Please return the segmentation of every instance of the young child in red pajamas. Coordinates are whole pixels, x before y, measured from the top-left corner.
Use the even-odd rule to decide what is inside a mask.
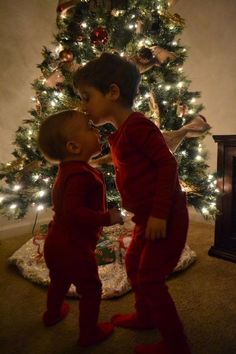
[[[46,159],[50,162],[59,162],[58,173],[53,187],[52,196],[53,207],[55,214],[49,225],[49,229],[44,248],[45,261],[49,269],[50,283],[47,298],[47,310],[43,316],[45,326],[52,326],[64,318],[69,310],[69,305],[64,302],[64,298],[71,284],[75,285],[80,296],[79,305],[79,318],[80,334],[79,341],[82,346],[92,345],[104,340],[113,332],[113,325],[109,323],[98,323],[99,310],[101,298],[101,282],[98,275],[98,269],[94,251],[103,226],[123,222],[118,209],[107,210],[106,206],[105,187],[102,173],[87,164],[91,157],[101,152],[101,145],[97,129],[92,126],[85,115],[75,110],[68,110],[49,116],[42,124],[39,131],[38,142],[39,147]]]
[[[108,138],[116,174],[116,185],[121,195],[123,207],[134,214],[133,220],[135,224],[132,241],[126,254],[126,268],[135,296],[135,313],[114,315],[112,319],[113,325],[133,329],[149,329],[157,327],[163,338],[161,342],[148,345],[142,344],[136,347],[135,352],[145,354],[190,354],[191,352],[180,320],[166,284],[166,279],[176,266],[185,244],[188,226],[188,216],[185,193],[181,191],[178,176],[176,160],[168,148],[158,127],[141,113],[132,111],[133,100],[137,94],[140,78],[138,70],[134,64],[115,54],[104,53],[100,57],[88,63],[74,74],[74,85],[82,100],[82,108],[95,125],[99,125],[110,122],[117,130]]]

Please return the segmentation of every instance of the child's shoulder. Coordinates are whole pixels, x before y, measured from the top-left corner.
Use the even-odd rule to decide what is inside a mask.
[[[130,129],[128,128],[133,129],[131,128],[137,129],[138,127],[146,129],[145,128],[145,127],[154,128],[156,129],[158,127],[149,119],[151,118],[146,117],[143,113],[139,112],[133,112],[127,121],[127,128]]]

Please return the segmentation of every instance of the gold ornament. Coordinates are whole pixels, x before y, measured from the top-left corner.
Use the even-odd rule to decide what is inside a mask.
[[[172,131],[162,131],[162,133],[170,150],[173,152],[175,152],[185,138],[189,138],[198,137],[205,133],[211,128],[204,117],[200,115],[196,116],[198,117],[193,118],[193,120],[189,123],[180,128],[180,129]]]
[[[211,129],[211,127],[207,122],[205,117],[201,115],[197,115],[190,123],[187,124],[183,127],[186,131],[186,137],[189,138],[198,137],[204,134]]]
[[[67,49],[62,50],[59,54],[59,57],[61,61],[66,62],[72,62],[74,57],[72,52],[69,50]]]
[[[152,46],[151,49],[153,53],[153,54],[160,64],[164,63],[167,60],[173,60],[177,58],[176,54],[158,46]]]
[[[123,15],[125,11],[123,10],[117,9],[113,8],[115,9],[112,9],[111,14],[112,16],[117,17],[122,16]]]
[[[46,79],[45,84],[48,87],[53,88],[58,84],[63,82],[64,81],[64,77],[59,68],[55,69],[57,70],[54,70],[52,74]]]
[[[133,61],[139,70],[140,72],[140,74],[142,74],[147,71],[151,69],[154,66],[159,66],[159,65],[156,59],[154,58],[148,61],[143,60],[137,55],[130,57],[129,60]]]
[[[185,20],[178,14],[177,13],[173,14],[169,13],[170,12],[164,11],[160,16],[163,20],[169,22],[169,24],[176,26],[183,27],[185,26]]]
[[[180,184],[183,190],[187,193],[196,194],[194,195],[202,196],[202,194],[198,192],[198,189],[194,186],[188,183],[187,183],[180,179]]]
[[[149,97],[149,106],[150,110],[153,114],[155,119],[155,122],[158,127],[160,127],[160,112],[159,107],[154,95],[153,91],[151,91]]]
[[[168,3],[169,8],[170,7],[174,6],[177,2],[179,0],[169,0]]]
[[[29,174],[28,173],[36,170],[40,168],[42,164],[42,162],[38,160],[34,160],[36,161],[33,161],[25,165],[21,171],[21,173],[25,174]]]
[[[180,129],[172,131],[162,131],[162,133],[168,146],[170,150],[174,153],[182,142],[186,136],[186,132],[184,130]]]
[[[64,16],[66,15],[67,11],[71,9],[76,6],[77,2],[78,3],[80,2],[77,0],[60,0],[58,1],[57,12]]]
[[[188,115],[188,108],[186,104],[180,103],[178,100],[177,105],[176,113],[178,117],[183,118],[187,113]]]
[[[24,159],[20,158],[19,159],[9,162],[5,164],[1,164],[0,167],[0,171],[2,171],[4,173],[14,172],[15,170],[19,170],[23,168],[23,165]]]

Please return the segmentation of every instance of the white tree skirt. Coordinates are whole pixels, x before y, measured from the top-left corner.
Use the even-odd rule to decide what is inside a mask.
[[[104,233],[108,235],[110,241],[111,239],[116,256],[116,260],[111,263],[103,265],[99,265],[99,274],[103,287],[102,298],[106,299],[120,296],[128,292],[131,288],[125,271],[124,258],[125,250],[130,240],[130,235],[132,226],[132,222],[128,220],[123,226],[116,225],[104,228]],[[48,270],[41,252],[43,250],[44,238],[42,237],[32,238],[19,248],[9,259],[9,263],[16,265],[23,277],[33,282],[44,286],[48,286],[49,282]],[[174,271],[175,273],[183,270],[190,266],[196,259],[196,254],[187,244]],[[75,297],[79,296],[78,295],[74,286],[75,285],[71,285],[67,296]],[[118,240],[122,234],[122,243]]]

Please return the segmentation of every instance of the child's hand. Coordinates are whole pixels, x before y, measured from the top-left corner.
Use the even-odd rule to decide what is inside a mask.
[[[111,208],[113,209],[109,209],[109,210],[111,225],[118,224],[123,225],[124,223],[123,219],[120,212],[117,208]]]
[[[145,237],[150,240],[153,240],[166,237],[166,221],[165,219],[161,219],[154,217],[150,216],[148,220],[145,232]]]

